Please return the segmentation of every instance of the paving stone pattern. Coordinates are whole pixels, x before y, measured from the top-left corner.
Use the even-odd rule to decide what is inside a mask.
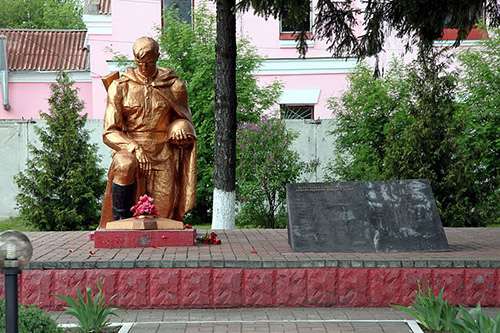
[[[300,268],[323,267],[364,268],[500,268],[500,228],[444,228],[451,251],[446,252],[376,253],[319,253],[311,252],[305,253],[293,252],[288,243],[286,229],[249,229],[216,231],[222,241],[222,245],[211,245],[199,244],[189,247],[179,247],[116,249],[95,249],[92,241],[88,240],[88,232],[30,232],[26,233],[32,242],[34,249],[32,260],[27,269],[39,270],[48,269],[91,269],[170,268],[200,267],[227,268]],[[205,230],[198,233],[204,234]]]
[[[352,332],[363,333],[403,333],[412,331],[405,321],[413,319],[407,314],[394,308],[353,308],[347,309],[329,308],[261,308],[259,309],[195,309],[157,310],[130,310],[126,313],[119,313],[119,318],[114,322],[129,323],[135,323],[129,333],[138,333],[153,332],[157,333],[168,332],[310,332],[321,332],[344,333]],[[51,311],[51,316],[61,324],[75,323],[74,318],[59,311]]]

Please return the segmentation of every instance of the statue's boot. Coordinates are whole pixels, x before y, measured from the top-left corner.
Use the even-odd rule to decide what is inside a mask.
[[[130,210],[134,205],[135,184],[125,185],[124,186],[116,184],[113,181],[112,186],[112,192],[113,208],[112,206],[113,216],[114,220],[120,220],[132,217],[134,213]]]

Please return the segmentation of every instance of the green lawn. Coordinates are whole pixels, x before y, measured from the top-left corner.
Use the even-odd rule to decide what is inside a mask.
[[[27,224],[22,218],[18,217],[13,217],[0,221],[0,232],[2,232],[8,230],[15,230],[23,232],[26,231],[38,231],[37,229]]]
[[[28,231],[39,231],[35,228],[34,228],[26,223],[22,218],[18,217],[12,217],[4,220],[0,220],[0,232],[2,232],[8,230],[15,230],[23,232]],[[211,224],[201,224],[199,225],[194,225],[193,227],[198,230],[207,230],[211,228]],[[238,226],[235,228],[239,228]]]

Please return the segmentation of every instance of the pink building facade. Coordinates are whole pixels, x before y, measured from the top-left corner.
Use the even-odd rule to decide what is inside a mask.
[[[47,112],[49,107],[48,100],[50,93],[50,84],[55,83],[57,70],[64,70],[70,73],[75,83],[74,87],[79,89],[80,98],[86,102],[85,112],[90,112],[92,108],[92,85],[89,74],[88,59],[88,50],[86,46],[87,31],[55,30],[0,30],[0,66],[2,91],[0,98],[2,105],[0,109],[0,119],[40,119],[40,112]]]
[[[0,109],[0,119],[38,119],[40,111],[48,111],[49,84],[55,82],[56,69],[64,69],[70,71],[82,98],[86,103],[85,111],[90,119],[103,119],[107,93],[100,79],[118,67],[112,60],[114,53],[119,53],[133,60],[132,47],[135,40],[142,36],[156,37],[162,24],[162,13],[165,7],[174,4],[181,4],[192,12],[194,8],[203,5],[215,12],[215,5],[212,1],[200,0],[154,0],[134,1],[112,0],[85,0],[84,21],[87,27],[83,48],[87,50],[88,61],[86,67],[78,68],[65,67],[46,69],[30,68],[26,70],[10,67],[8,93],[10,110]],[[309,49],[305,59],[300,59],[290,32],[281,23],[279,19],[265,19],[250,12],[237,14],[237,32],[251,40],[265,60],[262,67],[254,74],[262,85],[278,80],[284,84],[284,91],[278,102],[271,111],[280,110],[284,118],[299,119],[332,119],[332,111],[327,108],[327,100],[332,96],[338,96],[347,86],[346,76],[354,70],[357,62],[355,58],[334,58],[327,50],[326,42],[321,40],[308,40]],[[393,54],[400,54],[403,48],[398,39],[390,39],[386,46],[386,52],[380,55],[379,60],[383,65],[389,61]],[[315,7],[317,0],[312,0],[311,9]],[[310,19],[314,21],[314,11],[311,10]]]
[[[267,20],[248,13],[237,13],[237,29],[239,34],[249,38],[265,59],[264,64],[255,75],[263,85],[279,79],[284,85],[284,92],[274,110],[279,109],[281,105],[304,113],[300,116],[309,119],[322,119],[331,118],[331,112],[326,105],[327,98],[346,87],[346,75],[352,71],[356,63],[356,59],[334,59],[326,49],[326,42],[309,40],[309,49],[306,59],[299,59],[299,55],[295,48],[295,41],[280,34],[280,20],[271,19]],[[89,111],[89,118],[98,119],[103,118],[106,94],[100,78],[117,68],[111,60],[114,52],[118,52],[132,59],[132,44],[140,36],[156,37],[160,26],[163,7],[169,2],[160,0],[135,2],[127,1],[111,0],[111,11],[105,14],[95,11],[84,15],[84,20],[88,28],[88,40],[90,51],[90,74],[92,82],[93,107]],[[214,2],[197,0],[190,3],[192,9],[203,5],[215,12]]]

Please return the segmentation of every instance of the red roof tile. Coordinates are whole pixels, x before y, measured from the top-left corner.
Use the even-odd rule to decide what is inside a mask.
[[[6,30],[0,29],[0,35],[6,36],[6,42],[8,57],[9,70],[32,71],[36,70],[43,71],[68,70],[89,69],[89,52],[85,45],[86,31],[74,30]]]

